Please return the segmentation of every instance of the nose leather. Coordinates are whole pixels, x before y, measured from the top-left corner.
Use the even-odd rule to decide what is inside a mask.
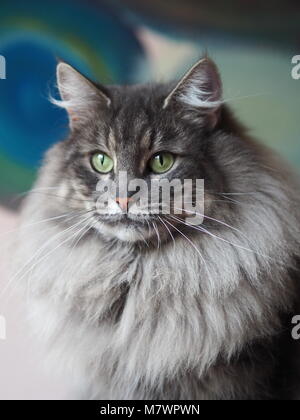
[[[117,196],[116,201],[119,205],[120,207],[123,211],[127,211],[128,209],[128,205],[129,203],[132,199],[128,197],[123,197],[125,198],[120,197],[118,197]]]

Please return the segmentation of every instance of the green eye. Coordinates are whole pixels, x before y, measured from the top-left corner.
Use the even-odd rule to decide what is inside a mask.
[[[150,167],[153,172],[157,174],[161,174],[166,172],[170,170],[171,169],[173,165],[175,160],[173,155],[170,153],[165,152],[163,153],[159,153],[153,156],[151,160],[150,161]]]
[[[94,170],[100,173],[108,173],[113,170],[114,164],[114,163],[112,159],[107,155],[103,153],[95,153],[92,157],[91,159],[91,163]]]

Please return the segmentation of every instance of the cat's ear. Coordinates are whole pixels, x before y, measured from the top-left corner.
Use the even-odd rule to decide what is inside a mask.
[[[202,115],[206,115],[212,125],[216,125],[218,119],[219,109],[222,104],[222,83],[217,66],[210,58],[203,58],[190,69],[164,101],[164,108],[166,108],[173,103],[177,103],[181,107],[187,110],[191,110],[194,116],[195,111]]]
[[[69,116],[71,128],[88,120],[94,112],[100,108],[109,108],[111,104],[111,101],[107,93],[84,76],[68,64],[63,62],[60,62],[57,67],[57,83],[62,101],[51,99],[54,104],[67,110]]]

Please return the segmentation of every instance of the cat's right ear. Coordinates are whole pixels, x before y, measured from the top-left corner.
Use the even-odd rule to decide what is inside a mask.
[[[62,100],[51,99],[52,103],[67,110],[69,117],[71,129],[78,125],[80,125],[89,119],[94,112],[100,108],[109,108],[111,104],[111,100],[106,92],[97,86],[67,63],[60,62],[57,67],[57,84],[60,94]]]
[[[205,119],[211,127],[214,127],[217,123],[219,115],[219,110],[223,102],[222,99],[222,83],[217,66],[212,60],[206,57],[196,63],[184,76],[164,101],[163,107],[167,108],[171,103],[179,105],[180,109],[184,110],[190,114],[195,118],[199,116],[206,117]]]

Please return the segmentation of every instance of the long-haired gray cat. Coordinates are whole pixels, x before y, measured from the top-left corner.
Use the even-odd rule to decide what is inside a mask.
[[[299,185],[295,175],[269,150],[255,142],[236,120],[222,99],[222,85],[216,65],[207,57],[199,62],[176,84],[105,87],[95,84],[64,63],[58,64],[58,85],[62,100],[55,103],[67,110],[70,118],[70,136],[48,152],[36,185],[24,205],[18,251],[18,277],[25,284],[33,321],[55,364],[82,387],[82,398],[97,399],[263,399],[294,398],[296,373],[292,355],[294,343],[290,335],[292,315],[296,313],[297,282],[299,278],[300,212]],[[110,200],[108,215],[97,211],[97,185],[100,180],[117,180],[126,171],[129,179],[141,178],[148,183],[153,179],[205,179],[205,211],[203,224],[189,224],[186,213],[152,214],[133,212],[128,199]]]

